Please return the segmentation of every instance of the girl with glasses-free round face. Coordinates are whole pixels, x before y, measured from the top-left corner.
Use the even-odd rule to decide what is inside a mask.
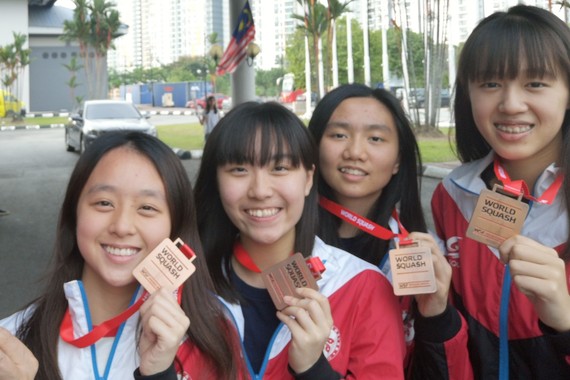
[[[319,170],[326,183],[332,188],[338,202],[356,212],[366,213],[377,200],[388,183],[399,170],[399,146],[398,135],[393,117],[388,108],[374,98],[354,97],[342,101],[332,114],[325,129],[319,145]]]
[[[83,280],[88,291],[110,286],[115,288],[126,287],[130,288],[129,293],[133,293],[137,283],[132,274],[133,269],[166,237],[170,236],[170,215],[163,183],[154,165],[143,155],[126,146],[112,151],[102,158],[93,171],[81,193],[77,208],[77,240],[79,249],[86,262],[83,274]]]

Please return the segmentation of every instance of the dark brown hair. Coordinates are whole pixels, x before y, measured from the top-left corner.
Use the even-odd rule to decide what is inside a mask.
[[[130,133],[111,133],[96,139],[79,159],[71,175],[60,213],[51,270],[44,293],[31,303],[36,307],[31,316],[18,330],[17,335],[30,349],[39,361],[40,367],[36,378],[50,380],[61,378],[58,366],[57,351],[60,325],[68,305],[63,290],[64,283],[81,278],[84,260],[78,248],[76,233],[78,201],[82,190],[99,161],[109,152],[120,147],[126,146],[145,156],[154,164],[164,183],[168,205],[171,217],[171,239],[180,238],[193,248],[197,256],[195,260],[196,271],[184,285],[182,304],[182,308],[191,318],[191,324],[187,332],[191,342],[197,346],[211,363],[212,367],[217,369],[219,378],[235,379],[242,367],[237,348],[239,344],[233,328],[224,316],[220,302],[212,295],[213,287],[203,255],[197,229],[191,185],[184,168],[179,159],[168,146],[157,139],[142,133],[132,132]]]
[[[194,192],[197,209],[198,225],[210,271],[218,293],[230,302],[238,299],[237,293],[233,288],[226,274],[230,272],[230,259],[233,253],[233,245],[239,230],[231,221],[223,208],[217,181],[217,168],[227,163],[246,163],[263,166],[273,158],[280,159],[288,155],[294,168],[302,166],[307,170],[311,170],[316,165],[317,149],[311,136],[302,122],[296,115],[277,103],[263,103],[247,102],[234,107],[218,124],[206,142]],[[310,255],[313,249],[317,225],[317,190],[314,184],[306,198],[301,218],[295,227],[295,252],[301,252],[306,256]],[[257,152],[255,142],[259,135],[261,139],[261,149]]]
[[[397,98],[388,91],[381,89],[373,89],[361,84],[350,84],[340,86],[327,94],[318,104],[314,111],[308,128],[319,145],[331,117],[336,108],[345,100],[351,98],[373,98],[388,109],[394,120],[399,142],[400,167],[398,173],[394,174],[374,204],[366,217],[384,227],[388,229],[388,222],[395,207],[399,202],[400,218],[404,226],[411,231],[426,232],[426,225],[420,201],[420,181],[417,176],[421,171],[421,159],[419,149],[409,121]],[[363,236],[351,253],[377,266],[388,251],[389,241],[382,240],[363,232]],[[338,230],[342,221],[325,210],[319,209],[319,235],[326,243],[339,247],[339,241]],[[333,190],[319,174],[319,193],[329,199],[336,201]]]

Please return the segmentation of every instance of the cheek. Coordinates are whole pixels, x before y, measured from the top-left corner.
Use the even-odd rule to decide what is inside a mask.
[[[336,164],[341,157],[341,154],[338,149],[334,144],[322,144],[319,148],[319,171],[324,178],[327,179],[329,175],[336,171]]]

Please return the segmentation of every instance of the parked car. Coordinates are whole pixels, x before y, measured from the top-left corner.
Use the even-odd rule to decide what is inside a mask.
[[[194,109],[198,112],[201,112],[206,106],[206,100],[203,96],[199,98],[194,99],[196,100],[190,100],[186,103],[186,107],[189,108]],[[217,104],[217,108],[222,111],[224,104],[224,100],[228,99],[230,98],[226,95],[221,93],[218,93],[214,94],[209,94],[208,96],[214,95],[216,98]]]
[[[449,107],[450,105],[450,100],[451,96],[449,90],[447,89],[441,89],[440,94],[440,107]],[[426,98],[422,97],[418,99],[418,107],[422,108],[423,106],[424,108],[425,99]]]
[[[155,127],[148,122],[148,116],[143,116],[135,106],[131,103],[126,101],[104,100],[92,100],[84,102],[83,106],[70,116],[70,121],[65,127],[65,144],[68,151],[78,151],[82,154],[87,146],[97,138],[103,134],[115,131],[139,131],[144,132],[153,136],[157,136],[157,131]]]
[[[411,107],[423,108],[425,104],[425,90],[422,88],[411,88],[410,91],[410,101],[409,103]],[[440,107],[450,107],[450,97],[451,99],[450,90],[442,88],[440,91]]]

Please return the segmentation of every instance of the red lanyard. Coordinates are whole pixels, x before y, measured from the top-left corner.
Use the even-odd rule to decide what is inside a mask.
[[[84,348],[92,345],[102,338],[110,335],[125,321],[138,311],[144,302],[150,295],[146,290],[140,298],[127,309],[120,314],[106,321],[99,325],[93,327],[93,329],[86,334],[78,338],[74,338],[73,326],[69,307],[66,311],[60,327],[60,337],[66,342],[78,348]],[[183,244],[177,247],[188,257],[195,255],[191,249],[187,244]],[[177,300],[180,305],[183,285],[177,289]]]
[[[521,194],[528,200],[548,205],[552,203],[556,196],[563,182],[563,175],[559,174],[554,181],[544,192],[539,198],[537,198],[531,195],[527,185],[524,180],[517,180],[513,181],[501,165],[497,157],[494,158],[494,172],[498,180],[502,182],[504,190],[517,196]]]
[[[239,240],[236,239],[233,249],[234,256],[239,263],[246,268],[251,271],[257,273],[261,273],[261,270],[255,263],[251,258]],[[310,257],[305,260],[311,272],[315,278],[320,278],[325,269],[324,265],[321,260],[317,257]]]
[[[148,297],[148,293],[145,291],[141,297],[125,311],[113,318],[108,320],[101,324],[93,327],[93,329],[88,333],[76,339],[74,337],[73,326],[69,309],[67,309],[60,327],[60,337],[66,342],[78,348],[84,348],[90,346],[95,343],[100,339],[108,335],[115,330],[125,321],[137,311],[139,310],[143,303]]]
[[[408,232],[401,223],[397,211],[393,209],[392,216],[397,222],[401,233],[395,233],[388,229],[383,227],[372,221],[351,211],[336,203],[322,196],[319,199],[319,205],[326,210],[344,221],[353,225],[363,231],[382,240],[390,240],[397,237],[399,244],[406,244],[407,240]]]

